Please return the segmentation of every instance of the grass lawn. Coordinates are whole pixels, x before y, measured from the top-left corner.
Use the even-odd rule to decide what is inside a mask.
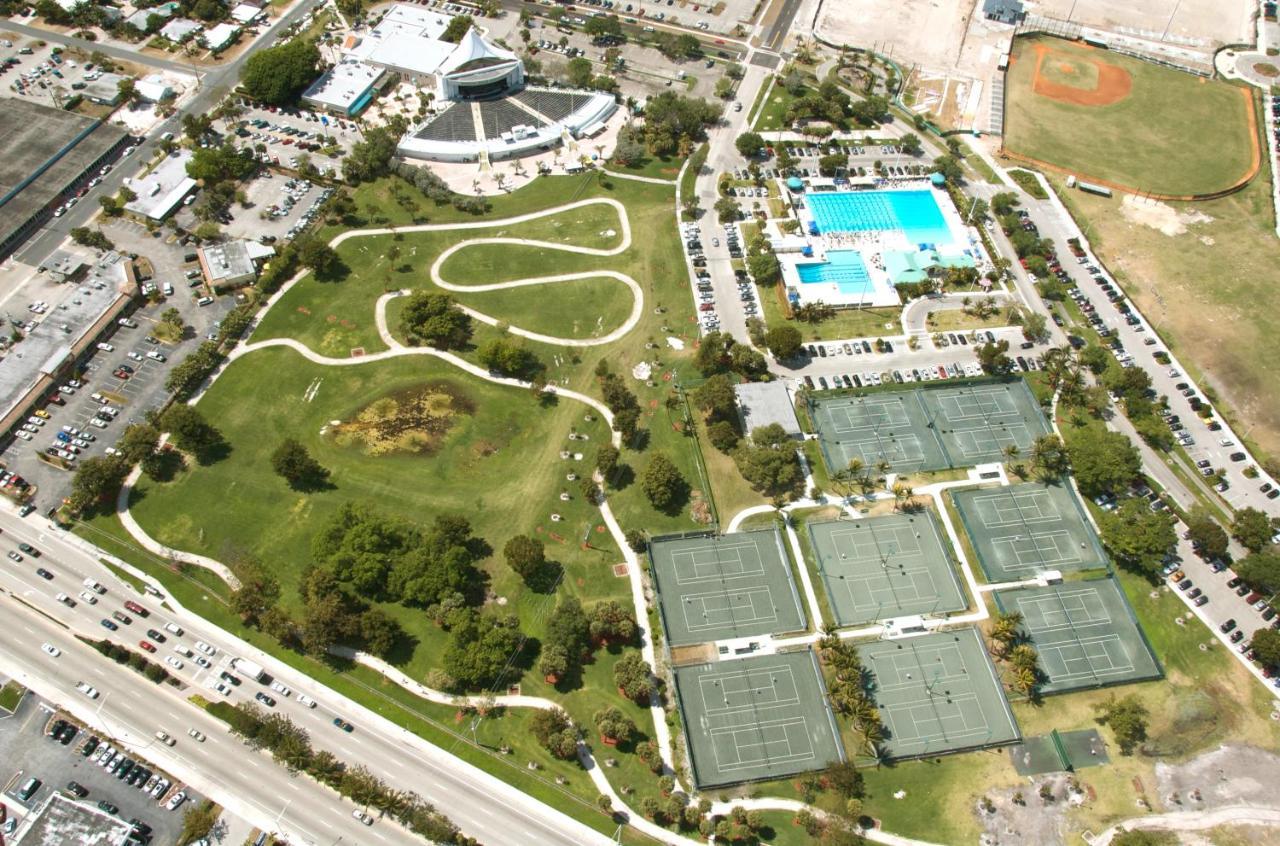
[[[930,313],[927,319],[927,331],[932,332],[966,330],[1010,325],[1004,308],[999,310],[993,314],[983,318],[965,312],[961,309],[945,309]]]
[[[1007,171],[1009,176],[1016,184],[1033,197],[1039,199],[1048,199],[1047,193],[1039,181],[1031,172],[1020,168],[1014,168]]]
[[[26,689],[15,681],[10,680],[0,687],[0,710],[12,713],[17,707],[22,697],[26,693]]]
[[[1261,454],[1280,455],[1280,405],[1269,399],[1280,393],[1280,369],[1271,364],[1280,356],[1280,312],[1271,307],[1280,281],[1280,268],[1275,261],[1276,236],[1267,178],[1260,177],[1246,188],[1223,199],[1198,203],[1143,206],[1058,188],[1089,237],[1097,253],[1197,382],[1206,388],[1216,409],[1227,416],[1237,432],[1250,432],[1251,446],[1261,447]],[[1163,219],[1169,226],[1170,235],[1152,225]]]
[[[679,172],[684,160],[676,158],[666,157],[646,156],[638,162],[632,165],[626,166],[621,165],[616,162],[610,162],[609,169],[620,174],[635,175],[674,181]]]
[[[796,100],[813,93],[808,87],[802,90],[799,97],[793,96],[780,84],[775,84],[769,91],[768,98],[758,110],[752,128],[757,131],[777,131],[787,129],[786,113],[791,104]]]
[[[1054,38],[1016,38],[1007,78],[1006,149],[1077,173],[1082,177],[1106,180],[1146,191],[1179,195],[1207,193],[1231,187],[1250,172],[1254,152],[1248,123],[1253,95],[1246,88],[1169,69],[1129,57]],[[1042,86],[1055,84],[1070,96],[1090,96],[1096,89],[1100,105],[1082,105],[1033,91],[1038,67]]]

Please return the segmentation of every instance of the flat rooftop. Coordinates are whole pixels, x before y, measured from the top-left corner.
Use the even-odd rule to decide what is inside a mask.
[[[0,242],[38,212],[70,185],[89,167],[124,137],[125,131],[84,116],[16,98],[6,98],[0,112],[0,138],[5,139],[5,155],[0,158]]]
[[[318,79],[304,92],[303,99],[329,107],[346,111],[359,101],[381,77],[385,71],[381,68],[358,60],[348,59],[337,64]]]
[[[800,437],[802,433],[790,395],[782,381],[753,383],[735,385],[734,389],[744,423],[744,430],[748,435],[757,428],[776,423],[781,426],[790,437]]]
[[[70,843],[79,846],[117,846],[127,838],[132,827],[125,821],[99,810],[91,804],[77,802],[55,792],[44,807],[39,810],[33,822],[17,843],[21,846],[65,846]]]
[[[156,220],[161,220],[168,215],[187,194],[196,187],[196,181],[187,175],[186,166],[194,156],[189,150],[183,150],[170,155],[146,176],[125,181],[137,195],[137,199],[126,204],[126,210]]]

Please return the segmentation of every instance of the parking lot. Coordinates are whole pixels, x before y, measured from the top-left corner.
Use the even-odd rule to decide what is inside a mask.
[[[821,175],[819,161],[824,156],[841,154],[848,156],[848,167],[837,168],[832,175],[838,177],[875,176],[877,161],[881,166],[880,174],[889,178],[917,176],[925,172],[925,166],[920,159],[907,153],[902,146],[894,144],[859,144],[844,140],[832,140],[820,146],[790,141],[778,142],[767,148],[771,159],[761,167],[763,177],[775,178],[797,175],[804,177]],[[771,158],[784,150],[795,162],[790,170],[779,169]],[[735,178],[742,180],[751,177],[746,168],[733,171]]]
[[[71,96],[82,90],[103,72],[92,63],[84,63],[54,52],[58,45],[50,43],[40,47],[35,39],[5,37],[0,42],[0,61],[5,67],[0,72],[0,80],[7,88],[10,95],[20,97],[48,106],[59,107]]]
[[[12,818],[19,818],[39,806],[56,790],[73,796],[68,786],[73,781],[82,788],[82,801],[96,806],[101,801],[116,807],[116,816],[127,821],[136,819],[151,827],[150,840],[157,844],[175,843],[182,828],[182,812],[168,812],[163,803],[184,787],[140,758],[128,756],[134,763],[123,778],[118,777],[125,769],[125,756],[121,756],[120,769],[113,774],[102,766],[102,756],[108,747],[114,748],[110,738],[86,730],[72,719],[35,695],[27,694],[12,717],[0,720],[0,759],[4,760],[4,799]],[[43,783],[28,799],[24,800],[17,794],[29,777],[38,779]],[[63,729],[60,740],[46,734],[60,719],[76,730]],[[185,789],[189,802],[198,802],[202,798]],[[135,782],[131,787],[127,782],[131,775]],[[85,756],[86,743],[91,754]]]
[[[242,102],[243,113],[233,121],[216,121],[213,128],[241,146],[262,147],[271,164],[296,169],[303,152],[322,175],[336,175],[340,173],[341,157],[349,151],[352,145],[361,140],[361,133],[355,123],[303,109],[263,108]],[[332,157],[320,151],[331,146],[340,148],[340,155]]]
[[[196,266],[183,260],[192,249],[151,237],[144,227],[125,221],[114,221],[103,227],[121,250],[140,253],[151,262],[160,296],[125,319],[133,326],[117,324],[103,342],[112,349],[99,349],[82,361],[78,378],[60,384],[58,402],[49,402],[40,410],[49,416],[34,426],[31,440],[16,440],[0,453],[0,464],[17,472],[38,489],[35,503],[42,512],[57,505],[69,493],[72,473],[37,458],[37,454],[56,445],[75,457],[68,462],[71,468],[86,457],[103,455],[128,425],[143,421],[148,411],[162,407],[168,395],[163,385],[170,367],[181,360],[216,330],[215,326],[235,304],[233,296],[218,297],[210,306],[200,307],[195,299],[205,291],[188,287],[186,272]],[[180,340],[172,343],[155,339],[154,331],[163,312],[176,307],[188,329]],[[171,285],[173,294],[165,296],[163,284]]]
[[[223,225],[223,231],[228,235],[271,243],[271,237],[280,241],[294,237],[303,225],[309,213],[313,216],[330,189],[323,189],[306,180],[292,178],[264,170],[260,175],[243,186],[249,207],[232,206],[230,222]],[[184,210],[183,214],[190,214],[189,210]]]

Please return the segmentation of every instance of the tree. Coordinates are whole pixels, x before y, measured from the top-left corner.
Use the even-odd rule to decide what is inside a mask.
[[[87,458],[80,462],[73,479],[71,493],[68,499],[69,507],[75,512],[81,512],[92,507],[102,500],[116,493],[129,473],[130,465],[122,456],[93,457]]]
[[[1049,340],[1050,335],[1047,325],[1047,318],[1042,314],[1035,311],[1025,316],[1022,327],[1023,336],[1028,340],[1037,343],[1043,343]],[[1137,371],[1138,368],[1131,368]]]
[[[598,39],[603,36],[607,37],[622,38],[622,32],[621,23],[617,15],[611,14],[588,18],[583,28],[586,34]]]
[[[1074,441],[1068,448],[1068,454],[1076,480],[1085,494],[1091,496],[1123,489],[1141,473],[1141,457],[1126,436],[1117,432],[1103,431]]]
[[[822,775],[828,786],[843,798],[848,799],[860,798],[865,794],[864,780],[862,775],[853,761],[843,761],[830,764]]]
[[[385,658],[390,654],[403,635],[403,630],[398,622],[380,609],[371,607],[366,610],[360,615],[359,622],[360,635],[366,650],[377,657]]]
[[[1129,756],[1146,737],[1148,711],[1135,694],[1130,694],[1120,699],[1113,694],[1105,702],[1097,703],[1094,707],[1098,714],[1096,721],[1111,728],[1122,754]]]
[[[1266,667],[1273,668],[1280,665],[1280,632],[1270,628],[1262,628],[1254,632],[1250,644],[1257,657],[1258,662]]]
[[[477,352],[477,357],[481,364],[496,373],[520,378],[531,379],[535,377],[545,368],[535,353],[520,344],[505,338],[495,338],[482,345]]]
[[[541,540],[524,535],[516,535],[505,543],[503,552],[506,563],[526,582],[536,580],[546,568],[545,549]]]
[[[182,403],[171,405],[160,418],[161,427],[170,433],[171,440],[179,449],[194,454],[199,458],[222,446],[224,442],[222,434],[204,419],[203,415],[195,407]]]
[[[313,490],[322,487],[327,481],[330,471],[313,458],[304,445],[295,439],[284,439],[272,454],[271,461],[273,471],[287,481],[291,487],[297,490]]]
[[[643,704],[647,703],[652,693],[652,670],[639,652],[631,651],[615,664],[613,675],[615,683],[624,696],[633,701]]]
[[[472,324],[470,316],[463,312],[448,295],[419,289],[411,294],[401,312],[399,329],[410,345],[425,345],[443,349],[459,349],[466,346],[472,334]]]
[[[641,487],[653,507],[661,511],[669,511],[681,506],[688,494],[688,485],[675,464],[663,452],[657,452],[652,457],[642,474]]]
[[[789,360],[800,354],[802,347],[802,336],[799,330],[789,325],[781,325],[767,331],[765,337],[765,344],[776,359],[782,361]]]
[[[345,270],[345,265],[335,250],[327,244],[315,237],[308,237],[297,246],[299,262],[304,266],[311,269],[316,275],[318,279],[325,280],[336,278]]]
[[[70,230],[70,237],[77,243],[105,251],[114,249],[114,243],[100,229],[91,229],[87,227],[75,227]]]
[[[501,683],[501,674],[518,655],[523,646],[524,638],[518,628],[518,622],[514,615],[481,616],[471,612],[452,630],[443,657],[443,668],[464,687],[490,687]]]
[[[1233,569],[1237,576],[1254,589],[1262,593],[1271,594],[1280,593],[1280,553],[1269,550],[1252,554],[1235,564]]]
[[[243,180],[257,171],[258,164],[248,149],[238,150],[230,143],[220,146],[201,147],[195,151],[186,167],[187,173],[191,178],[203,181],[207,189],[218,182]]]
[[[605,740],[620,743],[628,743],[636,733],[637,729],[634,722],[623,714],[617,707],[610,707],[599,710],[594,714],[593,719],[597,729]]]
[[[736,395],[733,384],[725,374],[714,374],[692,392],[692,398],[696,407],[707,413],[708,419],[722,421],[735,420],[737,416]]]
[[[739,153],[744,157],[750,159],[759,157],[762,153],[766,146],[764,138],[758,133],[750,131],[739,135],[735,141],[735,145]]]
[[[1198,506],[1189,513],[1187,520],[1187,533],[1192,544],[1206,559],[1225,558],[1228,550],[1229,540],[1227,533],[1213,518],[1207,509]]]
[[[529,720],[529,731],[540,744],[558,758],[569,759],[576,755],[577,730],[565,712],[557,708],[538,710]]]
[[[996,375],[1005,374],[1011,371],[1013,367],[1013,362],[1007,354],[1009,347],[1009,342],[1003,339],[998,341],[985,343],[976,349],[978,361],[984,373]]]
[[[848,165],[848,155],[843,153],[837,153],[821,156],[818,161],[819,173],[823,176],[831,177],[836,176],[838,172],[847,169]]]
[[[780,278],[780,265],[775,255],[770,251],[747,256],[746,263],[748,272],[758,285],[767,286],[777,283]]]
[[[1252,552],[1259,552],[1271,544],[1271,538],[1275,532],[1271,518],[1261,511],[1254,508],[1245,508],[1236,512],[1232,527],[1232,535],[1244,546]]]
[[[718,199],[714,205],[714,208],[717,214],[717,218],[720,223],[728,223],[738,220],[741,210],[740,204],[732,198],[726,196]]]
[[[473,18],[468,15],[456,15],[450,19],[449,23],[444,31],[440,36],[440,40],[452,43],[460,43],[463,36],[470,30],[473,25]]]
[[[160,433],[155,427],[149,424],[131,424],[125,429],[121,438],[116,444],[116,449],[124,460],[132,465],[140,462],[149,456],[157,449]]]
[[[284,105],[293,102],[301,93],[319,74],[320,53],[314,43],[304,39],[294,39],[280,46],[264,49],[252,55],[246,62],[241,72],[241,81],[246,91],[252,98],[270,105]]]
[[[1150,511],[1144,499],[1130,497],[1123,499],[1113,511],[1104,513],[1100,519],[1102,539],[1108,550],[1121,564],[1150,576],[1157,576],[1170,549],[1175,546],[1177,539],[1173,526],[1166,514]]]
[[[584,57],[575,57],[566,64],[566,76],[570,85],[577,88],[585,88],[589,87],[594,74],[592,61]]]
[[[594,605],[588,614],[589,622],[589,634],[592,641],[599,643],[611,643],[624,644],[633,642],[638,632],[638,628],[632,611],[615,600]]]

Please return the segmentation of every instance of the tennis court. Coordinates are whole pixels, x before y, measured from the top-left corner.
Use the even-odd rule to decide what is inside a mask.
[[[892,473],[926,471],[1005,461],[1004,449],[1012,445],[1022,451],[1029,450],[1037,438],[1050,432],[1044,416],[1024,380],[1013,379],[951,385],[942,384],[859,394],[809,393],[809,409],[828,468],[837,473],[855,459],[871,469],[886,461]]]
[[[818,569],[838,626],[843,627],[904,616],[934,614],[962,610],[968,605],[937,523],[931,511],[811,523],[807,526]]]
[[[943,632],[860,645],[859,650],[870,677],[869,690],[881,714],[886,733],[884,749],[890,759],[904,759],[1007,744],[1020,739],[1020,733],[993,666],[976,628],[967,627]]]
[[[799,596],[777,528],[723,535],[676,536],[653,539],[649,549],[651,568],[669,644],[678,646],[750,636],[800,631],[807,627]]]
[[[1015,379],[1006,381],[950,386],[942,384],[919,388],[922,404],[942,442],[944,451],[956,468],[1006,460],[1004,450],[1012,445],[1022,452],[1028,451],[1037,439],[1050,431],[1042,411],[1024,380]]]
[[[983,571],[991,583],[1026,580],[1046,571],[1077,571],[1107,567],[1107,557],[1076,496],[1068,486],[1025,483],[996,488],[972,489],[953,492],[954,502],[973,544]]]
[[[1040,667],[1048,680],[1039,687],[1042,693],[1048,694],[1162,677],[1161,669],[1129,607],[1121,588],[1112,577],[1040,587],[1021,588],[994,592],[997,605],[1002,611],[1020,613],[1023,618],[1023,627],[1040,656]]]
[[[814,652],[809,650],[675,668],[675,684],[696,785],[703,789],[756,780],[779,778],[824,767],[845,757]]]

